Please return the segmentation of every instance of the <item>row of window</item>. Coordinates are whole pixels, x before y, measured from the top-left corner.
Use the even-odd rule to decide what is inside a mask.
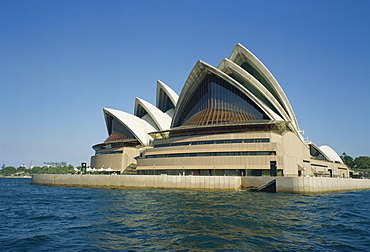
[[[196,176],[270,176],[270,170],[254,169],[183,169],[163,170],[159,170],[153,169],[155,170],[138,170],[137,174],[142,175],[168,175],[189,176],[189,175]],[[283,170],[278,170],[277,176],[283,176]]]
[[[96,155],[100,155],[111,154],[121,154],[124,152],[122,151],[111,151],[109,152],[104,152],[96,153]]]
[[[135,140],[124,140],[126,141],[117,142],[105,143],[94,145],[92,148],[96,151],[102,150],[105,149],[119,148],[124,147],[134,147],[140,144],[139,141]]]
[[[124,143],[122,142],[114,142],[112,143],[108,143],[110,144],[106,143],[100,144],[93,146],[93,149],[96,151],[104,149],[108,149],[124,147]]]
[[[270,139],[268,138],[262,138],[260,139],[238,139],[220,140],[202,141],[182,142],[178,143],[160,144],[155,145],[153,146],[158,148],[162,147],[170,147],[177,146],[196,145],[215,144],[220,144],[239,143],[266,143],[270,142]]]
[[[167,154],[151,155],[147,155],[146,158],[164,158],[185,157],[189,157],[210,156],[261,156],[272,155],[276,155],[276,151],[247,151],[243,152],[214,152],[194,153],[183,153]]]

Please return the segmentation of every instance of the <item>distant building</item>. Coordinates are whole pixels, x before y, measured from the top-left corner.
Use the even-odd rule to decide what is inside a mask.
[[[202,61],[198,61],[189,76],[179,96],[165,84],[159,81],[157,83],[156,106],[136,97],[134,115],[114,109],[103,109],[109,137],[104,142],[93,146],[96,153],[91,159],[91,167],[109,167],[122,173],[135,172],[139,174],[197,175],[208,176],[308,176],[349,177],[349,171],[335,151],[327,145],[319,147],[303,138],[292,108],[283,90],[268,69],[249,51],[238,43],[229,58],[223,59],[217,68]]]

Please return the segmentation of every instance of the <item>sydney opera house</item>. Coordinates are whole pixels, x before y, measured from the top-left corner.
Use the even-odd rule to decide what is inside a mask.
[[[108,138],[102,143],[94,145],[95,155],[91,157],[91,167],[109,167],[122,174],[155,175],[236,176],[273,176],[296,177],[300,176],[349,177],[349,171],[335,151],[328,146],[318,146],[304,139],[293,110],[279,83],[261,61],[242,45],[237,44],[229,57],[222,60],[217,68],[202,61],[197,62],[188,77],[179,96],[162,81],[157,81],[156,98],[156,106],[138,97],[135,101],[134,114],[114,109],[103,108],[108,134]]]

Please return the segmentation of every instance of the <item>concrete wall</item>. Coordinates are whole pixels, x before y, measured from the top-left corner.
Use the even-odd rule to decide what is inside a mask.
[[[124,153],[117,154],[113,154],[95,155],[91,157],[90,167],[98,169],[102,167],[107,168],[111,167],[114,171],[118,171],[123,172],[126,168],[128,166],[132,163],[136,164],[136,160],[135,157],[139,156],[140,152],[141,151],[137,148],[133,147],[123,147],[121,148],[105,149],[97,151],[100,152],[98,153],[109,151],[121,151]]]
[[[370,189],[370,180],[366,179],[337,178],[315,177],[276,177],[277,181],[276,188],[277,192],[303,193],[314,193],[325,192],[338,191],[359,190],[363,190]]]
[[[110,175],[75,175],[53,174],[32,175],[32,184],[59,186],[93,187],[112,188],[171,188],[186,189],[209,190],[236,190],[241,188],[241,177],[233,176],[174,176],[152,175],[116,175],[118,176]]]
[[[335,178],[313,177],[250,177],[228,176],[174,176],[152,175],[78,175],[43,174],[41,175],[32,175],[32,184],[59,186],[92,187],[111,188],[166,188],[183,189],[206,190],[230,190],[247,189],[245,190],[255,189],[276,178],[276,192],[301,193],[315,193],[335,191],[360,190],[370,189],[370,180],[364,179],[351,179]]]

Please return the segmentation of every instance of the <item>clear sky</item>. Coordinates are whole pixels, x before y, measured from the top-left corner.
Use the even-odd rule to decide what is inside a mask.
[[[221,59],[229,57],[235,45],[239,42],[254,53],[269,69],[283,88],[295,112],[301,129],[305,130],[305,136],[319,146],[327,144],[340,154],[344,152],[352,156],[370,156],[370,80],[370,1],[315,0],[311,1],[280,0],[260,1],[214,1],[189,0],[183,1],[97,0],[0,0],[0,121],[0,164],[18,166],[24,164],[42,165],[46,161],[65,161],[77,167],[83,160],[89,163],[94,152],[90,146],[105,141],[107,134],[102,107],[113,108],[133,113],[135,96],[155,104],[156,80],[161,80],[179,94],[188,75],[198,59],[217,67]]]

